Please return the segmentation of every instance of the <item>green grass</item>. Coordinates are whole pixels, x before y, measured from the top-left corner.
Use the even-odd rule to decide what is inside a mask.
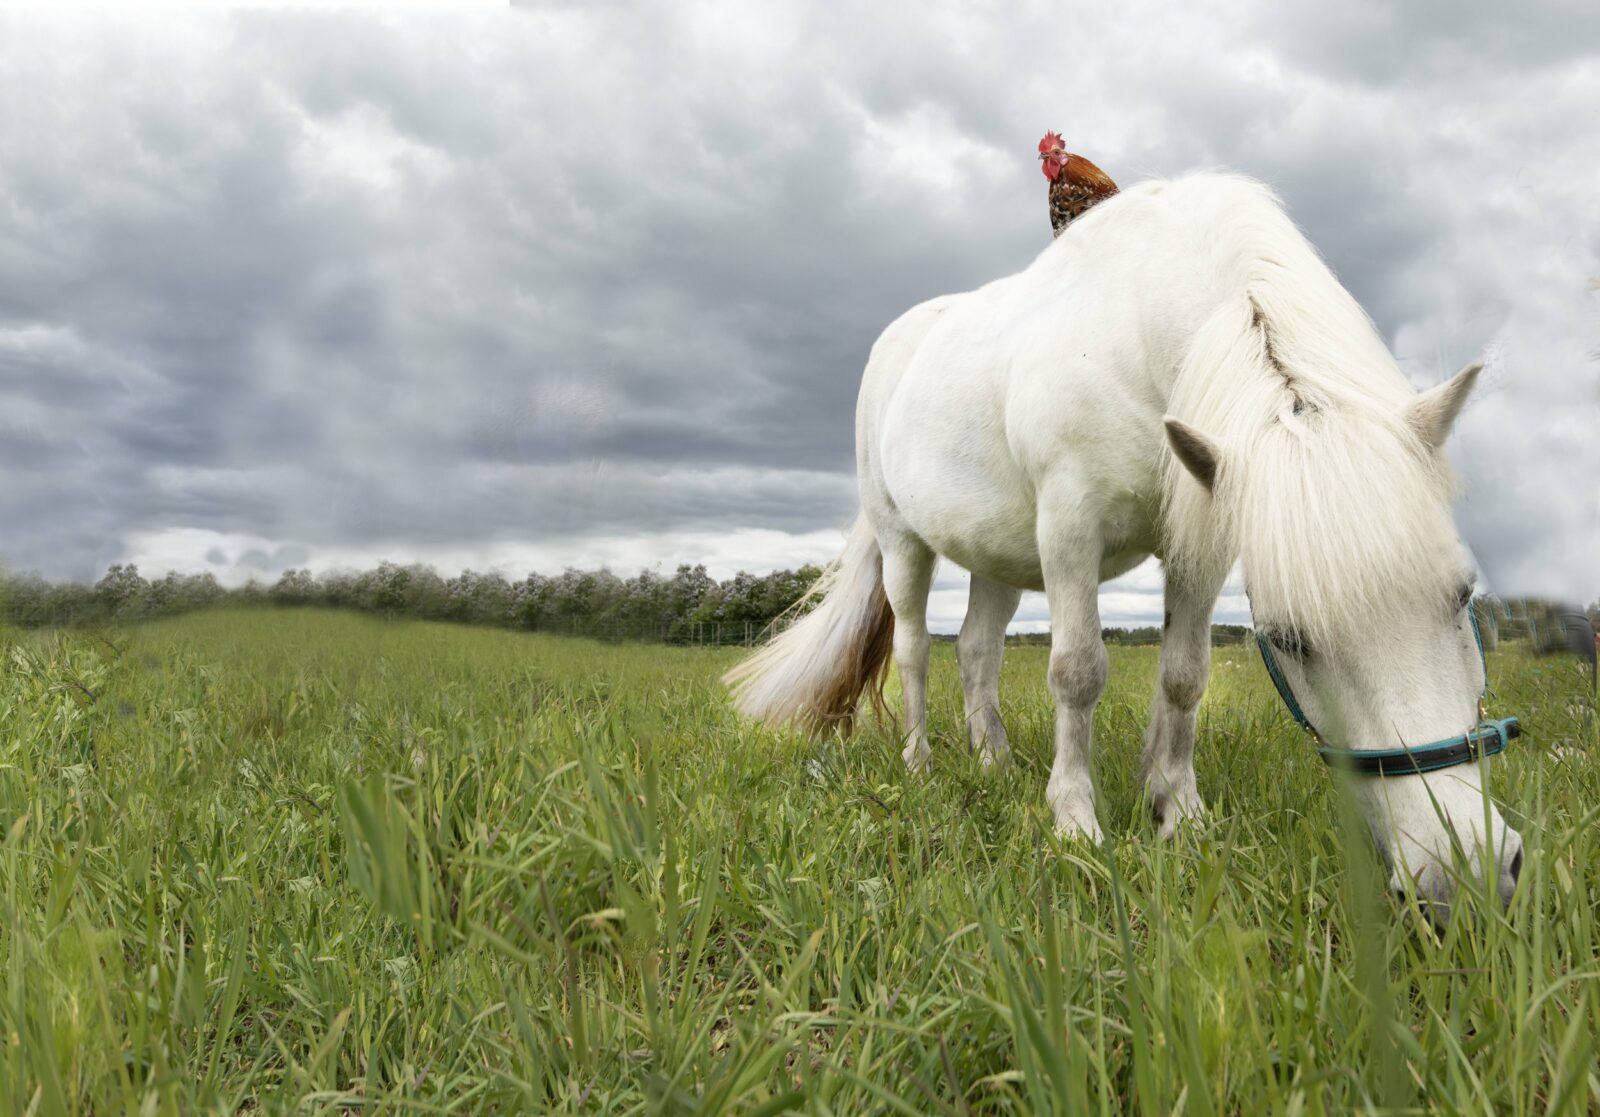
[[[1210,818],[1163,845],[1138,800],[1137,753],[1155,666],[1154,649],[1112,649],[1112,680],[1098,717],[1097,774],[1106,847],[1058,844],[1043,801],[1052,723],[1040,647],[1010,650],[1003,698],[1017,761],[1004,775],[985,776],[960,746],[959,685],[948,645],[935,649],[932,712],[937,764],[931,779],[906,776],[890,729],[821,744],[751,729],[734,719],[716,680],[737,653],[589,643],[321,612],[205,613],[112,636],[7,637],[0,695],[0,1113],[414,1112],[1073,1113],[1583,1112],[1600,1110],[1597,741],[1580,739],[1579,676],[1569,662],[1496,654],[1492,709],[1520,714],[1529,734],[1493,765],[1493,785],[1528,842],[1522,885],[1509,912],[1479,901],[1437,939],[1388,897],[1361,832],[1350,841],[1337,789],[1245,648],[1220,650],[1202,717],[1199,775]]]

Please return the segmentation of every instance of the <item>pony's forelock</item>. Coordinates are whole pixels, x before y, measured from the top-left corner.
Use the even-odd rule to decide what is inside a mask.
[[[1221,487],[1256,617],[1290,625],[1318,640],[1383,624],[1401,624],[1410,609],[1444,603],[1458,580],[1461,560],[1449,506],[1451,482],[1438,457],[1424,454],[1402,424],[1373,416],[1322,412],[1295,424],[1286,417],[1265,426],[1229,483]]]

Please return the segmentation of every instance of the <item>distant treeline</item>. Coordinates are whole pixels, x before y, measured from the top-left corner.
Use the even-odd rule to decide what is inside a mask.
[[[212,574],[171,574],[148,580],[132,565],[116,564],[95,584],[49,582],[33,574],[0,578],[0,615],[22,627],[121,622],[172,616],[217,605],[340,608],[375,614],[584,635],[605,639],[633,639],[680,643],[744,643],[758,638],[766,627],[796,604],[822,573],[814,564],[760,576],[742,572],[720,583],[701,566],[682,565],[670,577],[648,570],[626,580],[607,570],[587,571],[572,569],[551,577],[534,573],[514,582],[499,574],[468,571],[446,579],[429,566],[385,562],[370,571],[312,573],[303,569],[289,569],[270,585],[253,581],[232,589],[222,586]]]
[[[1475,598],[1473,604],[1486,645],[1491,647],[1503,640],[1527,640],[1538,653],[1573,651],[1594,661],[1592,646],[1595,632],[1600,630],[1600,599],[1586,608],[1536,599],[1500,599],[1485,595]],[[1586,617],[1588,621],[1587,630],[1582,622]]]
[[[814,564],[761,576],[741,572],[723,582],[711,578],[703,565],[680,565],[671,576],[646,570],[627,580],[607,570],[567,570],[553,577],[534,573],[514,582],[499,574],[467,571],[446,579],[429,566],[385,562],[370,571],[313,573],[291,568],[269,585],[253,581],[230,590],[210,574],[171,574],[146,580],[133,564],[114,564],[97,583],[50,582],[36,575],[0,575],[0,619],[25,628],[118,622],[167,617],[217,605],[340,608],[392,617],[406,617],[589,636],[602,639],[714,644],[750,644],[801,600],[823,572]],[[1553,631],[1558,614],[1549,603],[1480,597],[1474,602],[1486,631],[1504,639],[1540,640]],[[1160,644],[1159,627],[1103,629],[1105,642],[1126,645]],[[1246,625],[1213,625],[1213,642],[1220,645],[1244,643],[1252,630]],[[1048,633],[1012,637],[1014,642],[1048,644]],[[1599,601],[1587,613],[1600,622]]]

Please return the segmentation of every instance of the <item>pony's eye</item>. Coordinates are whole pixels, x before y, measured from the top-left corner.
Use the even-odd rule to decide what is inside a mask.
[[[1267,631],[1268,641],[1282,653],[1300,662],[1308,660],[1311,654],[1311,646],[1308,640],[1299,632],[1293,629],[1274,628]]]
[[[1458,594],[1457,611],[1465,610],[1471,603],[1474,593],[1474,587],[1469,584],[1462,587]]]

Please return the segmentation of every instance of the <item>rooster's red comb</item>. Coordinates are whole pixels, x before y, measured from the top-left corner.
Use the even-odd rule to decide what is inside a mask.
[[[1052,131],[1048,131],[1038,144],[1038,151],[1043,155],[1064,146],[1062,136]]]

